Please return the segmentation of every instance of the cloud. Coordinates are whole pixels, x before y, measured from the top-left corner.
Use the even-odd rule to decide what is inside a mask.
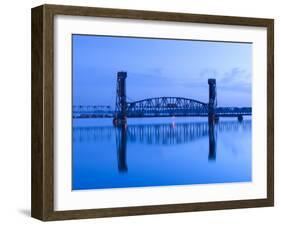
[[[251,74],[244,69],[238,68],[240,67],[236,67],[227,72],[224,72],[218,82],[218,85],[220,88],[227,89],[234,91],[249,92],[251,92]]]

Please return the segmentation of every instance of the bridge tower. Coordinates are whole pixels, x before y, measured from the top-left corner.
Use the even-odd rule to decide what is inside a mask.
[[[126,84],[127,72],[124,72],[122,71],[117,73],[117,81],[116,98],[115,111],[115,115],[113,121],[114,125],[118,126],[125,125],[127,121],[127,109],[126,90]]]
[[[208,79],[209,89],[209,97],[208,112],[209,122],[214,122],[219,119],[217,118],[216,117],[215,112],[217,105],[217,101],[216,84],[216,79]]]

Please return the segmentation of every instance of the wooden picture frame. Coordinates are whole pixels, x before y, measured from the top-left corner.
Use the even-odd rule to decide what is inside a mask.
[[[188,14],[118,9],[100,8],[55,5],[43,5],[32,9],[32,118],[32,191],[31,213],[32,217],[45,221],[56,220],[91,218],[135,215],[171,213],[180,212],[213,210],[258,207],[274,206],[274,19],[269,19],[238,17]],[[53,137],[54,131],[54,34],[54,15],[86,16],[91,17],[119,18],[162,21],[166,21],[228,25],[233,25],[263,27],[267,29],[267,161],[267,198],[263,199],[255,199],[232,201],[225,201],[193,203],[183,203],[163,205],[144,206],[113,208],[89,209],[81,209],[65,211],[54,211],[54,141]]]

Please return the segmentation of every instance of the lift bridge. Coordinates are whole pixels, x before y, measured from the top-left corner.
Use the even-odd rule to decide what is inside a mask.
[[[200,101],[183,97],[167,97],[169,96],[151,98],[135,101],[128,101],[126,93],[126,84],[127,72],[117,72],[116,104],[114,111],[108,106],[73,106],[73,117],[78,118],[112,117],[114,125],[122,125],[126,124],[128,118],[160,117],[208,117],[209,121],[216,121],[221,117],[237,117],[239,121],[243,121],[243,116],[248,116],[252,115],[252,107],[217,107],[216,79],[208,79],[209,89],[209,102],[205,103]]]

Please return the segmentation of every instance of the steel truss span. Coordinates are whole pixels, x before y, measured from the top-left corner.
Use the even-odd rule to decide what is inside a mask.
[[[157,97],[155,98],[149,98],[133,102],[127,103],[127,117],[160,117],[181,116],[208,116],[208,104],[195,100],[186,98],[178,97]]]

